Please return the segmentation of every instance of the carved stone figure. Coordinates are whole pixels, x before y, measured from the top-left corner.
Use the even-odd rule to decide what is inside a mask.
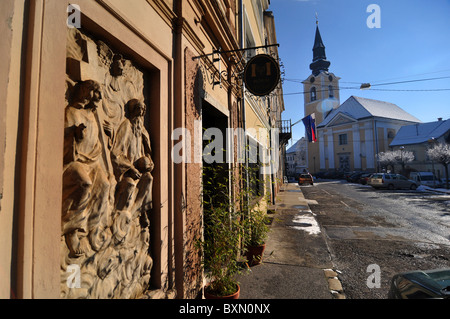
[[[152,206],[152,195],[151,191],[153,182],[153,178],[150,172],[154,169],[154,164],[151,157],[151,148],[149,135],[143,124],[143,119],[145,112],[145,104],[136,99],[132,99],[125,105],[126,114],[126,118],[119,127],[117,134],[111,153],[112,161],[115,175],[118,182],[116,193],[116,201],[115,206],[118,211],[129,210],[133,215],[138,208],[142,211],[148,211]]]
[[[148,293],[153,260],[150,255],[150,223],[149,218],[152,207],[152,196],[153,178],[151,174],[154,166],[151,156],[151,146],[149,134],[144,124],[146,109],[144,101],[144,73],[102,41],[96,40],[79,30],[69,29],[68,34],[67,61],[67,104],[65,112],[63,188],[61,248],[61,298],[135,298],[160,296]],[[66,282],[73,277],[69,271],[74,264],[78,266],[81,287],[74,287]]]
[[[97,41],[97,46],[100,57],[99,58],[100,64],[104,71],[104,76],[101,80],[104,96],[102,103],[102,110],[106,116],[105,123],[107,130],[107,134],[109,138],[109,148],[112,148],[112,142],[115,138],[116,131],[124,118],[125,112],[124,107],[127,102],[134,98],[139,99],[143,99],[143,84],[142,73],[137,71],[128,60],[124,59],[122,55],[114,52],[102,41]]]
[[[92,210],[101,211],[107,220],[109,216],[108,200],[110,183],[100,163],[102,152],[102,148],[99,137],[100,131],[100,124],[96,115],[97,104],[101,99],[100,85],[96,82],[89,80],[77,84],[74,89],[70,103],[66,109],[65,116],[65,143],[64,152],[63,195],[62,230],[72,256],[80,256],[87,252],[89,246],[83,240],[92,229],[89,224],[91,219],[97,220],[101,217]],[[94,244],[96,250],[101,248]]]

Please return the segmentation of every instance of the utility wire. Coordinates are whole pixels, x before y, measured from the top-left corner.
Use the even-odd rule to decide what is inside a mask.
[[[411,80],[392,82],[385,83],[371,84],[371,87],[376,86],[390,85],[397,84],[427,81],[445,79],[450,78],[450,76],[439,77],[422,79]],[[435,91],[450,91],[450,88],[438,89],[375,89],[371,88],[371,90],[384,91],[403,91],[414,92]],[[337,90],[350,89],[360,89],[360,87],[333,87],[333,89]],[[310,92],[295,92],[293,93],[284,93],[284,95],[306,94]],[[296,79],[285,79],[285,81],[296,82],[304,82]],[[327,89],[315,91],[318,92],[323,92],[329,90]],[[346,82],[344,83],[360,84],[356,82]]]
[[[409,78],[413,77],[426,75],[430,74],[434,74],[439,73],[446,72],[450,71],[450,69],[445,69],[443,70],[442,70],[430,72],[423,73],[406,76],[390,78],[381,80],[372,81],[369,83],[375,83],[388,81],[393,80],[401,79],[405,78]],[[341,82],[344,83],[348,83],[346,82]],[[347,82],[350,83],[352,82]]]
[[[434,89],[379,89],[375,88],[369,90],[378,91],[397,91],[402,92],[400,91],[413,92],[431,92],[446,91],[450,91],[450,88]],[[278,94],[281,95],[288,96],[293,95],[308,94],[311,92],[290,92],[292,93],[288,93]],[[353,88],[333,88],[336,90],[349,90],[351,89],[356,90],[360,90],[360,88]],[[316,93],[319,92],[324,92],[329,90],[317,90]]]
[[[436,80],[441,79],[450,78],[450,76],[446,76],[442,77],[430,78],[424,79],[410,80],[406,81],[402,81],[386,83],[376,84],[371,84],[371,86],[380,86],[385,85],[398,84],[405,83],[416,82],[425,81]]]
[[[374,83],[371,85],[384,85],[383,83],[379,84],[376,83],[392,80],[418,76],[423,75],[432,74],[450,71],[450,69],[446,69],[444,70],[436,71],[406,76],[390,78],[382,80],[370,81],[367,83]],[[412,82],[418,81],[422,81],[438,79],[445,78],[450,78],[450,76],[447,76],[443,77],[427,79],[412,80]],[[284,80],[292,82],[297,82],[301,83],[305,81],[306,80],[296,79],[289,79],[285,78]],[[361,84],[361,82],[346,81],[340,81],[340,83],[359,84]],[[405,83],[410,81],[401,81],[398,83]]]
[[[374,88],[370,88],[370,90],[377,91],[398,91],[419,92],[424,92],[431,91],[429,92],[444,91],[450,91],[450,88],[427,89],[392,89]],[[333,86],[333,90],[360,90],[360,87],[337,87]],[[284,93],[283,95],[287,96],[292,95],[306,94],[310,94],[310,92],[308,91],[304,91],[302,92],[298,92]],[[325,89],[317,90],[316,89],[316,93],[319,92],[325,92],[329,90],[327,86]]]

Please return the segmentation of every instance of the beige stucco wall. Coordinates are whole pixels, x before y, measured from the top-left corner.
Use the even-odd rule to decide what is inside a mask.
[[[2,283],[0,287],[0,299],[9,298],[15,293],[13,287],[15,283],[16,265],[15,260],[16,256],[15,247],[16,243],[14,239],[17,235],[15,231],[14,210],[15,201],[14,196],[16,191],[15,182],[16,160],[18,139],[20,110],[19,106],[20,100],[21,70],[21,58],[23,25],[24,1],[12,0],[5,0],[0,3],[0,32],[2,36],[2,43],[0,51],[3,61],[0,65],[0,178],[0,243],[0,276]]]
[[[17,298],[59,298],[60,284],[60,257],[63,129],[65,100],[66,22],[67,2],[60,0],[35,0],[25,7],[25,1],[6,0],[1,2],[2,21],[8,22],[0,27],[7,40],[1,50],[6,62],[0,68],[0,88],[6,92],[5,97],[0,133],[5,148],[1,160],[1,187],[4,191],[0,216],[1,256],[0,273],[2,280],[0,287],[0,297],[9,299],[11,289]],[[153,220],[159,226],[155,234],[163,240],[158,260],[154,265],[155,272],[162,274],[153,284],[167,286],[169,268],[169,234],[171,230],[169,209],[171,204],[169,186],[171,182],[170,172],[169,141],[171,126],[169,118],[171,102],[170,98],[172,39],[160,33],[171,34],[169,25],[156,18],[152,8],[147,1],[139,1],[140,10],[129,10],[124,1],[111,1],[97,2],[79,0],[78,4],[83,14],[82,23],[84,28],[108,39],[153,72],[152,83],[158,89],[151,94],[152,100],[162,106],[151,121],[156,133],[152,136],[156,167],[155,181],[160,187],[156,190],[154,205],[161,208],[158,217]],[[23,21],[25,9],[29,15],[28,24]],[[22,32],[23,26],[27,26],[27,33]],[[22,46],[26,47],[22,56]]]
[[[66,12],[67,4],[63,1],[47,0],[49,1],[35,1],[30,4],[28,36],[26,43],[25,85],[21,94],[23,94],[22,134],[20,142],[21,165],[20,174],[15,177],[20,187],[19,194],[15,194],[18,205],[16,212],[18,216],[18,229],[17,296],[24,298],[57,298],[59,294],[59,251],[62,187],[61,182],[63,135],[63,121],[65,65],[66,17],[59,12]]]
[[[242,125],[239,90],[232,86],[223,77],[221,85],[213,85],[213,81],[218,79],[218,71],[225,71],[231,66],[227,55],[222,56],[221,65],[209,63],[204,59],[192,60],[193,56],[210,53],[219,47],[233,49],[238,46],[237,18],[231,7],[225,8],[231,30],[224,32],[222,22],[214,13],[216,3],[211,2],[159,0],[78,0],[82,15],[82,29],[106,41],[146,70],[150,76],[150,135],[153,147],[154,179],[152,230],[152,238],[159,245],[153,245],[152,252],[153,257],[152,286],[166,290],[177,286],[179,297],[193,298],[198,290],[200,268],[193,249],[193,243],[201,231],[202,210],[198,206],[198,194],[191,191],[200,184],[199,166],[175,165],[170,156],[174,143],[171,139],[172,130],[177,127],[189,127],[200,117],[196,112],[198,97],[194,93],[197,67],[203,72],[203,86],[199,89],[200,97],[225,115],[231,128]],[[68,0],[1,0],[0,5],[2,44],[0,51],[5,63],[0,64],[0,182],[0,298],[59,298],[61,281],[60,259],[63,150],[66,66],[67,8]],[[264,104],[258,112],[247,105],[248,124],[256,129],[267,126]],[[261,30],[255,17],[249,17],[255,30]],[[246,8],[253,14],[253,1],[245,0]],[[258,38],[258,44],[264,44],[263,38]]]

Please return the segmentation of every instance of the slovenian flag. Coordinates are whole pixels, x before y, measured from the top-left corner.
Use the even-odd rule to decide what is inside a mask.
[[[315,115],[316,114],[312,113],[304,118],[302,120],[305,126],[306,134],[309,142],[313,142],[313,143],[317,141],[316,134]]]

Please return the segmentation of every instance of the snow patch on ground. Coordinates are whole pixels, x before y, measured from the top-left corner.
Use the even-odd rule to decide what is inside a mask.
[[[420,184],[416,190],[418,191],[425,192],[430,192],[450,194],[450,189],[440,188],[432,188],[427,186],[421,185]]]
[[[290,226],[295,229],[304,231],[312,235],[317,235],[321,233],[320,227],[313,215],[298,215],[293,218],[293,223],[297,224],[299,225],[294,226]]]

